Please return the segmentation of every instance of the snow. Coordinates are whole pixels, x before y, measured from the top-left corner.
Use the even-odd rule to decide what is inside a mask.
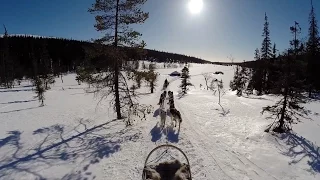
[[[302,180],[307,179],[313,180],[320,179],[320,107],[319,101],[310,102],[305,106],[313,112],[310,116],[311,120],[306,119],[293,127],[293,134],[273,135],[262,132],[271,121],[264,118],[268,115],[261,115],[262,107],[273,104],[278,98],[274,96],[265,96],[238,97],[232,92],[228,90],[221,100],[221,107],[217,104],[218,98],[204,88],[200,89],[200,84],[205,84],[202,74],[223,71],[223,75],[212,74],[212,78],[222,79],[226,88],[233,76],[233,66],[227,66],[191,64],[190,71],[192,87],[186,96],[180,97],[178,87],[180,83],[179,77],[170,77],[169,74],[174,71],[179,71],[183,68],[157,69],[159,76],[158,87],[154,94],[147,94],[148,90],[145,86],[140,90],[143,94],[139,99],[141,103],[154,105],[154,109],[146,120],[134,122],[133,126],[127,128],[121,120],[115,120],[115,115],[107,100],[98,105],[99,98],[91,93],[85,93],[86,84],[78,85],[73,74],[66,75],[62,84],[60,79],[56,79],[56,84],[45,95],[45,107],[38,107],[39,103],[33,97],[32,88],[28,82],[24,82],[19,86],[12,89],[0,89],[0,179],[117,179],[121,180],[130,179],[141,179],[144,162],[149,152],[159,145],[169,143],[182,149],[186,154],[190,162],[193,179],[198,180],[230,179],[253,180],[291,179]],[[176,108],[181,112],[183,121],[179,130],[170,126],[171,122],[170,117],[166,115],[166,127],[163,131],[159,126],[160,120],[160,111],[157,105],[161,92],[162,85],[166,77],[170,83],[168,89],[174,92]]]

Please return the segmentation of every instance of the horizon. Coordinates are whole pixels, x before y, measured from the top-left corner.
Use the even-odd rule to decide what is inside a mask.
[[[234,62],[250,61],[253,60],[254,49],[261,47],[262,39],[262,33],[264,21],[264,14],[267,13],[272,43],[276,43],[280,52],[289,47],[289,41],[291,38],[289,28],[296,20],[300,25],[302,29],[300,38],[306,40],[308,29],[308,19],[311,8],[310,1],[295,0],[291,3],[279,2],[275,0],[271,0],[267,2],[235,2],[228,0],[222,2],[205,0],[203,2],[203,7],[201,11],[194,13],[188,7],[188,0],[179,0],[172,2],[168,0],[158,1],[148,1],[142,8],[149,13],[150,18],[143,24],[138,26],[134,24],[134,28],[142,33],[142,38],[147,44],[146,49],[149,49],[186,55],[195,57],[213,62],[230,62],[229,56],[235,57]],[[94,1],[82,1],[71,0],[67,2],[60,0],[53,2],[44,2],[36,0],[31,3],[23,2],[16,0],[4,3],[1,7],[0,14],[0,22],[6,26],[9,34],[23,34],[39,36],[63,38],[84,41],[89,41],[97,38],[102,35],[94,29],[94,16],[87,12],[88,9]],[[320,6],[320,1],[312,1],[318,21],[320,16],[319,12]],[[12,16],[13,12],[19,12]]]

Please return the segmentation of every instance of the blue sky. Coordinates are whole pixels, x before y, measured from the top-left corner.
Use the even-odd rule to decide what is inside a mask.
[[[212,61],[228,61],[228,56],[232,55],[236,61],[251,60],[255,49],[261,47],[262,37],[261,38],[264,20],[264,14],[266,11],[269,18],[271,35],[271,40],[277,44],[278,49],[282,50],[288,47],[291,36],[289,28],[295,21],[299,22],[302,29],[301,38],[305,38],[308,31],[308,17],[310,10],[310,0],[203,0],[204,4],[202,12],[198,14],[191,14],[187,5],[189,0],[150,0],[144,5],[144,9],[150,13],[150,17],[146,23],[136,28],[143,34],[143,38],[147,44],[147,48],[186,54],[206,59]],[[70,38],[80,40],[89,40],[92,38],[97,38],[100,34],[93,28],[94,20],[93,16],[86,11],[94,1],[92,0],[57,0],[53,1],[45,0],[2,0],[0,8],[0,23],[6,25],[9,33],[14,34],[29,34]],[[313,4],[316,10],[318,20],[320,21],[320,0],[314,0]]]

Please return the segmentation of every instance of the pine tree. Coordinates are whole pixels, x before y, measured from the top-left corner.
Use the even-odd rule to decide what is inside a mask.
[[[267,82],[270,80],[269,77],[270,70],[269,67],[271,63],[270,60],[272,57],[272,51],[270,35],[269,24],[267,15],[265,12],[265,20],[262,37],[263,37],[263,40],[261,49],[260,53],[262,61],[263,59],[262,68],[262,74],[263,72],[262,79],[262,90],[266,93],[268,93],[270,88],[269,85],[273,83],[271,82]]]
[[[145,46],[145,42],[136,43],[141,35],[140,33],[129,28],[129,25],[143,23],[147,19],[149,15],[141,10],[141,7],[147,0],[96,0],[89,12],[96,15],[95,18],[96,22],[95,27],[97,31],[106,32],[103,38],[95,41],[101,44],[99,47],[105,47],[104,44],[110,44],[109,51],[109,57],[112,61],[111,67],[105,67],[107,70],[107,75],[97,76],[94,81],[98,91],[107,87],[111,89],[103,96],[108,96],[112,94],[114,97],[114,102],[117,119],[122,119],[121,108],[126,105],[132,108],[132,101],[129,88],[128,89],[126,79],[120,70],[124,59],[128,59],[120,47],[127,46],[125,47],[142,48]],[[105,52],[105,48],[102,48],[101,52]]]
[[[259,49],[256,49],[255,52],[255,58],[254,56],[255,61],[258,61],[255,63],[255,67],[253,67],[252,77],[249,82],[250,85],[248,87],[253,90],[254,88],[257,92],[257,95],[261,95],[263,91],[263,66],[261,62],[260,54]]]
[[[44,106],[44,102],[45,96],[44,98],[45,89],[43,81],[38,77],[40,76],[36,76],[34,80],[33,79],[33,83],[35,87],[35,91],[36,95],[35,98],[39,98],[38,99],[40,103],[40,106]]]
[[[261,51],[261,57],[263,60],[267,60],[271,58],[272,56],[272,52],[271,43],[270,34],[268,18],[266,12],[265,15],[265,20],[263,32],[262,36],[263,38],[262,46]]]
[[[91,71],[89,71],[85,68],[80,66],[76,68],[76,82],[77,80],[79,85],[82,83],[80,82],[84,82],[90,85],[92,81],[92,76],[90,72]]]
[[[275,42],[273,45],[271,58],[274,59],[278,58],[277,57],[277,53],[278,51],[276,47],[276,46]]]
[[[292,26],[291,25],[290,30],[293,35],[293,39],[290,41],[291,49],[292,50],[294,55],[297,55],[299,50],[299,45],[300,47],[301,42],[298,38],[298,36],[301,32],[301,29],[298,22],[295,21],[294,24],[294,26]]]
[[[240,66],[236,66],[236,68],[233,80],[231,81],[230,82],[230,87],[232,91],[237,91],[237,96],[241,96],[244,90],[246,82],[246,78],[244,72],[245,72],[245,68],[241,68],[240,70]]]
[[[35,88],[34,90],[36,94],[37,95],[33,97],[36,98],[38,98],[40,105],[40,106],[44,106],[44,102],[45,96],[44,98],[45,89],[43,80],[40,78],[39,71],[39,65],[38,60],[34,55],[34,47],[32,43],[31,45],[31,52],[29,54],[30,57],[28,57],[32,60],[33,74],[32,81]]]
[[[299,81],[296,72],[300,67],[296,61],[295,57],[288,53],[287,55],[282,57],[282,69],[281,73],[282,75],[277,84],[280,85],[282,90],[281,93],[282,98],[278,101],[272,106],[268,106],[263,108],[262,113],[268,112],[270,114],[269,119],[275,119],[275,121],[271,124],[269,126],[265,131],[267,132],[272,131],[281,133],[292,130],[291,124],[299,122],[301,117],[308,115],[308,112],[301,104],[305,103],[305,97],[303,96],[301,86],[303,82]]]
[[[147,80],[148,85],[150,88],[150,93],[153,93],[156,86],[157,86],[156,81],[157,83],[158,74],[154,71],[155,67],[155,65],[154,64],[150,64],[149,67],[149,71],[144,74],[146,82]]]
[[[187,66],[185,66],[182,70],[181,78],[181,82],[180,86],[182,94],[186,94],[188,90],[188,86],[192,86],[192,83],[191,85],[189,78],[190,80],[189,70]]]
[[[317,84],[317,80],[320,75],[319,71],[320,65],[319,60],[318,60],[320,56],[320,40],[318,27],[315,12],[313,5],[311,0],[311,10],[309,16],[309,29],[308,40],[306,45],[308,61],[307,70],[307,78],[309,97],[311,97],[313,89],[317,88],[320,89],[320,83]]]
[[[274,42],[272,50],[272,54],[269,60],[264,62],[267,72],[265,80],[266,80],[265,83],[264,92],[267,93],[275,93],[275,82],[277,81],[278,77],[277,69],[276,65],[277,51],[276,45]]]
[[[276,132],[280,133],[292,130],[291,124],[299,122],[301,117],[308,115],[308,111],[300,104],[305,103],[305,98],[302,93],[303,93],[303,82],[299,78],[299,73],[297,73],[301,67],[297,54],[298,43],[297,36],[299,29],[298,24],[296,21],[294,26],[290,27],[290,29],[294,36],[293,40],[290,43],[292,47],[288,52],[286,56],[283,57],[282,62],[282,73],[283,77],[277,79],[280,81],[277,84],[281,86],[282,90],[282,97],[275,105],[271,106],[264,107],[262,113],[268,112],[272,115],[268,118],[277,119],[274,123],[270,124],[268,128],[264,131],[269,132],[270,129]]]
[[[42,82],[43,80],[45,90],[46,90],[50,89],[50,85],[51,85],[55,83],[55,79],[53,73],[53,71],[51,67],[51,60],[47,49],[47,45],[46,41],[43,41],[42,43],[42,47],[39,48],[40,55],[39,58],[39,67],[38,74],[41,79]]]

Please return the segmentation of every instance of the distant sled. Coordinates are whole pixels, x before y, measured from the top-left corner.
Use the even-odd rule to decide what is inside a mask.
[[[181,76],[181,73],[180,73],[176,71],[173,72],[168,75],[173,76]]]

